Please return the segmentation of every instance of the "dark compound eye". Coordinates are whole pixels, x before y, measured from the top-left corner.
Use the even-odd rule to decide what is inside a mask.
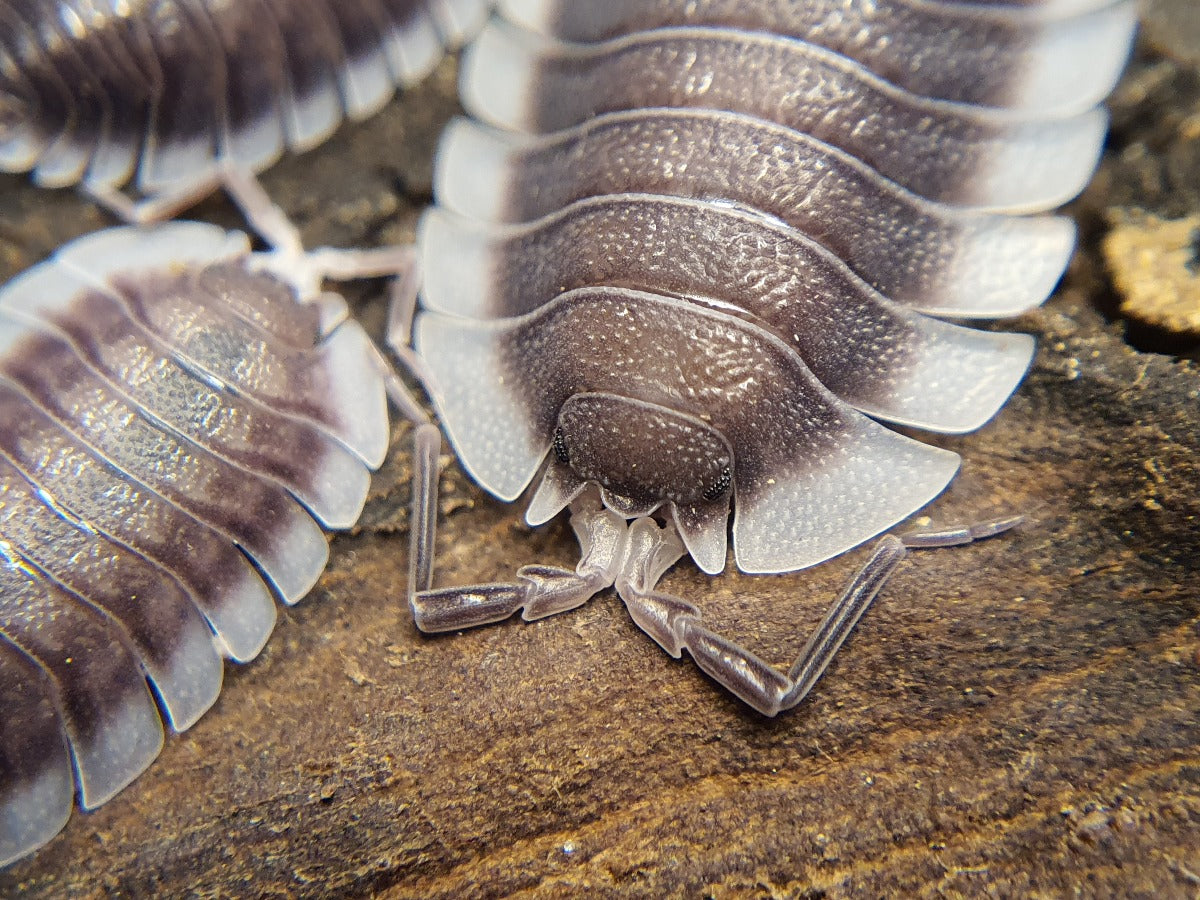
[[[703,494],[704,500],[713,501],[721,497],[728,489],[732,480],[732,475],[730,467],[724,467],[716,482]]]
[[[558,460],[565,465],[569,464],[570,459],[566,443],[566,439],[562,428],[556,428],[553,439],[553,449]]]

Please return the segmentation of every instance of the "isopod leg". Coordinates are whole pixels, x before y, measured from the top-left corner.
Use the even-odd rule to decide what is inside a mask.
[[[222,187],[223,177],[219,170],[214,170],[183,186],[165,193],[157,194],[138,200],[133,200],[119,189],[110,185],[94,184],[85,181],[80,184],[80,191],[99,206],[121,221],[132,225],[145,225],[168,221]]]
[[[504,620],[520,610],[526,622],[546,617],[581,606],[598,592],[612,585],[623,558],[627,532],[624,519],[601,506],[597,498],[587,497],[573,503],[571,522],[582,547],[581,560],[574,571],[548,566],[526,566],[517,571],[518,584],[503,583],[420,591],[409,594],[414,619],[419,629],[426,632],[454,631]]]
[[[797,705],[809,693],[907,551],[905,547],[937,547],[966,543],[1004,532],[1021,521],[1019,516],[973,526],[907,535],[902,538],[888,534],[877,543],[872,555],[834,602],[786,675],[743,647],[710,631],[700,623],[701,613],[692,603],[652,589],[667,568],[656,561],[665,554],[673,554],[679,541],[672,525],[660,529],[651,519],[638,519],[629,526],[629,551],[615,585],[635,622],[676,659],[685,648],[704,672],[744,702],[769,717]]]
[[[414,263],[400,272],[391,282],[388,318],[385,340],[405,369],[422,385],[428,383],[428,373],[420,359],[409,346],[412,319],[415,314],[419,277],[419,267]],[[380,353],[377,360],[385,373],[385,385],[389,397],[400,413],[408,420],[419,426],[431,422],[427,415],[397,375],[393,367]],[[430,502],[437,500],[434,494]]]
[[[1017,515],[960,527],[909,533],[898,536],[906,547],[914,549],[943,547],[965,544],[984,539],[1007,531],[1024,521],[1024,516]]]
[[[283,210],[273,202],[254,175],[243,168],[230,166],[220,169],[220,183],[254,229],[282,259],[280,274],[286,280],[296,281],[295,272],[301,272],[312,281],[315,296],[321,279],[343,281],[365,278],[399,275],[404,276],[411,272],[415,262],[413,247],[400,245],[367,249],[345,249],[322,247],[310,251],[305,249],[299,230]]]
[[[393,370],[387,382],[391,399],[401,413],[415,423],[410,536],[408,599],[414,618],[423,630],[447,630],[468,625],[423,628],[421,622],[441,621],[435,608],[445,608],[447,617],[454,618],[454,600],[430,598],[419,608],[418,595],[429,591],[432,586],[436,539],[436,519],[438,488],[438,460],[441,443],[440,431],[431,422]],[[415,264],[392,281],[386,339],[387,343],[404,367],[422,384],[427,384],[428,373],[422,362],[409,345],[420,280],[418,268]],[[484,624],[506,618],[522,606],[520,586],[506,584],[506,590],[492,599],[496,606],[494,618],[480,610],[472,624]]]
[[[412,502],[410,521],[410,556],[408,596],[413,599],[418,593],[428,591],[432,586],[436,520],[438,460],[442,438],[436,426],[426,423],[418,426],[414,433],[414,444]]]
[[[393,281],[390,293],[388,315],[385,340],[390,348],[400,355],[415,356],[410,348],[413,321],[416,313],[421,282],[421,267],[415,262],[406,272]]]
[[[282,209],[274,203],[251,171],[235,165],[219,165],[210,172],[176,190],[135,201],[114,187],[84,183],[81,188],[85,194],[116,217],[129,224],[145,225],[168,220],[218,189],[224,189],[241,211],[250,226],[273,249],[265,266],[294,287],[305,301],[319,296],[321,279],[349,280],[406,273],[412,268],[415,257],[411,247],[401,246],[366,249],[342,249],[323,247],[308,252],[304,247],[299,230]]]
[[[298,256],[305,253],[299,230],[282,209],[272,201],[256,177],[249,172],[230,165],[218,169],[218,182],[237,206],[253,230],[276,251]]]
[[[414,260],[413,265],[392,281],[385,340],[387,345],[403,364],[405,368],[429,393],[434,380],[429,368],[411,346],[412,327],[418,304],[418,297],[421,285],[421,268]]]
[[[343,249],[323,247],[309,251],[305,249],[299,230],[282,209],[272,201],[255,176],[247,170],[234,166],[220,168],[220,182],[253,229],[272,247],[273,252],[265,255],[264,266],[296,289],[302,299],[307,301],[319,296],[321,282],[325,279],[345,281],[364,278],[407,274],[412,270],[415,258],[413,249],[404,245],[367,249]]]
[[[413,436],[413,468],[410,525],[409,576],[407,595],[415,618],[417,614],[413,598],[432,587],[436,536],[436,520],[441,434],[381,353],[378,360],[385,373],[385,387],[393,404],[402,415],[416,425]],[[423,370],[419,359],[407,345],[414,313],[418,279],[417,267],[413,265],[392,281],[386,340],[401,363],[419,381],[423,382]],[[500,618],[505,618],[520,607],[515,607]]]

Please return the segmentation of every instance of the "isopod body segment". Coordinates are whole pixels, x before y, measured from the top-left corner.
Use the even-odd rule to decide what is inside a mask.
[[[190,727],[217,698],[225,657],[242,662],[258,654],[276,622],[275,598],[293,604],[311,590],[329,557],[325,531],[354,525],[366,498],[370,473],[384,458],[389,436],[383,369],[371,342],[337,295],[303,296],[251,251],[245,235],[198,223],[174,223],[149,229],[116,228],[76,240],[0,289],[0,707],[0,865],[26,854],[56,834],[69,815],[75,793],[85,809],[103,804],[151,763],[163,743],[163,720],[176,731]]]
[[[180,193],[211,176],[218,164],[260,172],[286,150],[303,151],[325,140],[345,119],[359,120],[377,111],[398,87],[409,87],[424,78],[445,52],[478,29],[491,5],[485,0],[208,0],[124,4],[3,0],[0,4],[0,171],[31,171],[38,184],[53,187],[81,183],[97,193],[133,182],[147,195]]]
[[[882,533],[938,496],[958,471],[958,455],[900,434],[889,424],[954,435],[978,429],[997,412],[1022,379],[1034,352],[1031,336],[973,329],[945,320],[1015,316],[1046,300],[1074,250],[1074,223],[1047,212],[1079,193],[1097,164],[1107,122],[1101,104],[1125,65],[1136,21],[1135,3],[1081,0],[940,4],[903,0],[863,3],[507,1],[464,54],[459,92],[469,113],[445,131],[434,172],[437,206],[424,216],[419,238],[423,283],[412,339],[449,441],[468,472],[488,491],[509,502],[532,489],[525,520],[537,526],[568,507],[583,553],[576,572],[526,565],[515,583],[434,590],[417,582],[412,603],[420,627],[435,632],[500,620],[518,611],[531,619],[568,609],[613,585],[638,624],[675,657],[686,648],[706,674],[771,716],[802,699],[904,551],[900,541],[886,539],[786,675],[701,626],[698,607],[655,590],[657,579],[684,554],[708,574],[723,571],[729,550],[742,571],[775,574],[814,565]],[[1007,524],[929,538],[941,544],[985,536]]]

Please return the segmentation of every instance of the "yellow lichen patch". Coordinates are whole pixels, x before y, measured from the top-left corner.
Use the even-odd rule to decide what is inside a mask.
[[[1200,214],[1174,220],[1165,220],[1149,214],[1115,209],[1109,218],[1115,223],[1103,242],[1103,252],[1121,298],[1121,312],[1126,316],[1171,332],[1200,334],[1200,265],[1197,260],[1200,237]]]

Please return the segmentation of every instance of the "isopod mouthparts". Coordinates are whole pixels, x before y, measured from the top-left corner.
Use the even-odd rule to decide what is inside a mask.
[[[408,411],[416,407],[396,394],[398,383],[340,296],[312,290],[321,273],[344,277],[397,271],[411,259],[411,251],[317,251],[308,258],[251,253],[247,236],[205,224],[180,222],[149,228],[120,227],[78,239],[0,289],[0,708],[0,866],[49,841],[68,819],[75,793],[88,810],[109,800],[152,762],[163,742],[163,720],[177,731],[191,727],[221,691],[223,656],[241,662],[255,657],[274,628],[276,598],[292,605],[310,591],[324,568],[329,552],[324,530],[353,526],[366,500],[370,471],[382,463],[389,440],[387,394]],[[298,247],[295,234],[265,235],[278,247]],[[300,272],[295,282],[279,272]]]
[[[698,606],[655,590],[659,578],[683,554],[714,575],[732,558],[746,573],[786,572],[817,564],[889,529],[939,495],[957,472],[958,456],[894,432],[887,423],[946,433],[972,432],[998,412],[1026,372],[1034,349],[1031,336],[979,330],[935,319],[1014,316],[1045,301],[1074,249],[1074,223],[1047,213],[1082,190],[1097,162],[1108,118],[1101,107],[1128,55],[1137,12],[1131,0],[1022,0],[945,4],[903,0],[854,2],[501,0],[501,12],[465,51],[459,88],[471,118],[453,121],[442,139],[435,169],[436,206],[420,223],[421,308],[410,328],[419,366],[454,451],[474,480],[503,501],[533,491],[526,519],[536,526],[568,508],[583,552],[576,571],[526,565],[513,583],[432,590],[432,450],[417,467],[411,604],[419,628],[437,632],[497,621],[520,611],[527,620],[571,609],[611,585],[640,627],[675,657],[686,649],[707,675],[770,716],[803,699],[906,549],[969,542],[1010,528],[1012,519],[898,539],[885,537],[786,674],[701,626]]]
[[[260,0],[136,3],[121,11],[113,4],[24,1],[0,6],[0,171],[32,171],[37,184],[54,187],[80,183],[101,197],[132,179],[145,195],[183,194],[211,176],[217,163],[259,172],[287,149],[301,151],[322,142],[345,119],[361,119],[377,111],[397,88],[420,82],[448,48],[458,44],[480,27],[491,4],[486,0]]]

